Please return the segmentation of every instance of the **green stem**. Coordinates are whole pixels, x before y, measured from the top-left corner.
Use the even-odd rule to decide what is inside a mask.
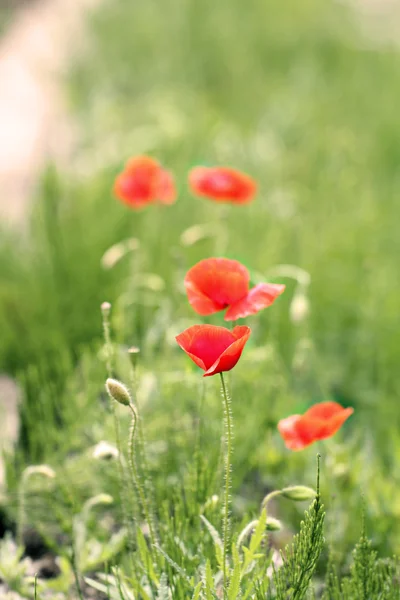
[[[262,509],[267,507],[268,502],[275,497],[281,495],[281,490],[275,490],[266,495],[263,500],[261,505]]]
[[[23,473],[19,487],[18,494],[18,503],[19,501],[18,508],[17,527],[16,538],[18,547],[23,547],[23,533],[25,518],[25,478]]]
[[[230,544],[230,508],[231,474],[232,451],[233,441],[233,418],[231,408],[231,403],[227,391],[222,371],[220,374],[223,398],[224,402],[224,408],[226,439],[225,470],[224,508],[223,511],[223,571],[224,593],[224,598],[227,598],[227,581],[228,577],[227,568],[227,557]]]
[[[124,482],[124,477],[123,456],[121,438],[120,425],[117,412],[117,403],[115,400],[111,400],[116,444],[118,452],[118,473],[120,489],[120,496],[123,520],[128,532],[130,533],[130,536],[133,540],[133,528],[129,514],[128,506],[129,506],[127,494]],[[106,354],[106,365],[107,375],[110,379],[113,375],[113,348],[111,338],[111,330],[109,316],[110,305],[109,310],[102,310],[102,314],[103,330]]]
[[[202,463],[201,459],[202,455],[201,450],[201,445],[203,434],[203,417],[202,419],[203,412],[203,408],[205,397],[205,391],[206,391],[204,379],[202,381],[202,389],[200,394],[200,398],[197,417],[196,428],[195,458],[196,470],[196,498],[198,503],[200,503],[201,499],[200,489],[201,485],[201,471]]]
[[[74,545],[74,541],[72,542],[71,555],[71,564],[75,580],[78,595],[80,600],[84,600],[82,590],[80,585],[79,576],[76,558],[76,554]]]
[[[135,406],[134,408],[137,420],[137,427],[138,437],[137,446],[139,453],[139,458],[141,462],[141,465],[146,488],[148,488],[148,493],[152,496],[154,496],[151,483],[150,470],[146,452],[146,441],[142,421],[141,412],[138,394],[137,373],[137,367],[136,365],[131,368],[131,377],[133,397],[135,401]]]
[[[131,403],[129,406],[132,413],[132,421],[129,436],[129,464],[133,480],[136,487],[143,514],[149,528],[149,532],[151,544],[151,554],[153,555],[154,548],[157,542],[154,530],[151,516],[148,504],[142,484],[140,480],[140,476],[138,470],[135,455],[135,436],[138,419],[136,409]]]

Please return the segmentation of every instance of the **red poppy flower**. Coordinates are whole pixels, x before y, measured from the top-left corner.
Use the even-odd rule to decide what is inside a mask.
[[[205,371],[204,376],[210,376],[225,371],[231,370],[236,364],[240,358],[244,347],[251,333],[251,328],[244,326],[237,326],[231,331],[223,327],[208,325],[196,325],[187,329],[176,337],[177,343],[196,364]]]
[[[301,450],[316,441],[328,438],[335,434],[354,411],[352,407],[347,408],[343,408],[339,403],[328,401],[314,405],[302,415],[293,415],[279,421],[278,428],[287,448],[296,451]]]
[[[257,186],[255,181],[248,175],[235,169],[228,167],[206,167],[200,166],[192,169],[189,174],[189,185],[193,193],[197,195],[206,197],[219,202],[230,202],[236,204],[245,204],[252,201],[257,191]]]
[[[228,308],[225,317],[227,321],[245,317],[271,305],[278,296],[283,293],[285,286],[281,284],[274,284],[262,283],[249,290],[250,276],[246,267],[237,261],[225,258],[209,258],[199,262],[187,272],[184,282],[189,302],[196,312],[201,315],[208,315]]]
[[[171,204],[175,202],[176,198],[176,191],[173,177],[171,173],[165,169],[153,158],[146,156],[138,156],[128,160],[122,173],[117,176],[114,186],[114,192],[117,198],[132,208],[139,209],[151,203],[158,202],[165,204]]]

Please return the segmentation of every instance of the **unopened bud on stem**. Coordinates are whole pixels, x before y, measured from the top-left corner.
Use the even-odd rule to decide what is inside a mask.
[[[279,520],[272,517],[268,517],[266,523],[266,527],[267,531],[279,531],[282,527],[281,523]]]
[[[111,378],[107,378],[105,386],[107,391],[110,397],[117,402],[128,407],[131,403],[131,397],[129,392],[127,388],[122,383],[117,380]]]
[[[315,498],[316,494],[315,490],[306,486],[292,486],[281,489],[281,496],[289,499],[295,501],[302,501],[311,500]]]
[[[131,346],[128,350],[129,357],[133,368],[135,368],[137,365],[140,353],[140,348],[135,346]]]
[[[103,302],[101,305],[101,310],[103,317],[103,318],[107,319],[109,317],[111,310],[111,304],[108,302]]]

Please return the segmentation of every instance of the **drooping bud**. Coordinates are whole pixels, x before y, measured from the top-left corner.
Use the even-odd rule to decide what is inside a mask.
[[[309,302],[307,296],[301,288],[298,292],[297,290],[290,305],[290,318],[293,323],[298,324],[304,321],[307,317],[309,313]]]
[[[281,523],[279,520],[272,517],[267,517],[266,526],[267,531],[279,531],[282,527]]]
[[[91,510],[95,507],[101,505],[111,505],[114,501],[113,497],[108,494],[101,493],[91,498],[86,501],[83,507],[82,514],[83,520],[85,523],[88,519]]]
[[[85,510],[89,510],[98,505],[109,505],[113,503],[114,501],[113,497],[111,495],[103,493],[101,493],[89,499],[85,504]]]
[[[316,497],[316,492],[312,488],[305,486],[292,486],[281,489],[281,496],[289,499],[295,501],[302,501],[311,500]]]
[[[101,259],[101,264],[103,268],[108,270],[112,268],[129,252],[138,250],[140,246],[139,240],[135,238],[129,238],[110,247],[104,254]]]
[[[93,448],[93,452],[92,454],[93,458],[98,459],[108,460],[113,458],[117,458],[119,453],[116,447],[112,445],[105,441],[101,441]]]
[[[117,380],[110,378],[108,378],[105,385],[107,391],[110,397],[117,402],[128,407],[131,403],[131,397],[129,392],[125,385]]]
[[[44,465],[35,465],[27,467],[24,471],[22,476],[25,480],[34,475],[38,474],[46,477],[52,479],[56,477],[56,473],[52,468],[47,465],[43,464]]]

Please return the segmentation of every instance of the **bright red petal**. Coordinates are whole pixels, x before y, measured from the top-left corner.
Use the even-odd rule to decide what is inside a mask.
[[[250,202],[255,196],[257,189],[256,183],[251,177],[244,173],[229,167],[194,167],[189,174],[189,184],[193,192],[198,195],[207,197],[220,202],[230,202],[238,204],[244,204]]]
[[[299,434],[297,429],[297,425],[301,418],[301,415],[293,415],[279,421],[277,426],[280,433],[284,441],[287,448],[294,451],[298,451],[303,449],[307,445]]]
[[[313,406],[303,415],[295,415],[282,420],[278,424],[278,428],[284,440],[287,447],[292,450],[300,450],[317,441],[325,439],[334,435],[348,418],[354,412],[352,408],[343,408],[340,404],[333,402],[323,402]]]
[[[160,169],[158,174],[157,187],[155,194],[160,203],[168,205],[173,204],[176,200],[177,195],[173,176],[170,171],[164,169]]]
[[[138,183],[133,176],[128,173],[124,172],[117,176],[114,185],[114,193],[117,198],[124,203],[132,208],[139,209],[154,201],[151,187],[147,186],[147,187],[142,184],[138,185]]]
[[[249,280],[249,274],[246,268],[242,264],[237,261],[224,258],[209,258],[201,261],[192,267],[187,273],[185,279],[185,285],[189,301],[192,307],[201,315],[207,315],[222,310],[231,304],[236,302],[245,296],[248,292]]]
[[[300,434],[304,437],[310,437],[314,441],[325,439],[334,435],[340,428],[343,424],[354,412],[353,408],[344,408],[339,405],[337,405],[338,409],[330,416],[326,415],[319,418],[310,416],[308,411],[303,416],[298,426]],[[315,405],[312,409],[320,408],[320,405]],[[322,407],[322,410],[329,410],[329,407]],[[337,404],[336,403],[322,403],[320,404]],[[314,410],[314,413],[319,411]]]
[[[316,418],[321,419],[328,419],[336,415],[341,413],[344,409],[339,403],[332,401],[324,401],[316,404],[311,407],[304,413],[304,417]]]
[[[236,365],[240,358],[243,351],[244,347],[248,340],[251,333],[251,328],[244,326],[238,326],[233,329],[232,333],[236,340],[217,358],[215,362],[206,372],[203,376],[211,376],[218,373],[228,371],[232,369]]]
[[[144,156],[140,156],[129,159],[123,172],[117,176],[114,187],[114,193],[121,201],[133,208],[141,208],[147,204],[155,201],[155,186],[160,168],[159,163],[150,157]]]
[[[232,332],[225,328],[211,325],[196,325],[189,328],[175,338],[179,345],[194,361],[199,366],[205,370],[209,369],[226,349],[234,343],[236,339]]]
[[[252,288],[244,298],[235,303],[230,306],[225,315],[225,321],[236,320],[254,314],[263,309],[270,306],[280,294],[282,294],[285,289],[285,285],[279,284],[275,284],[261,283]]]

